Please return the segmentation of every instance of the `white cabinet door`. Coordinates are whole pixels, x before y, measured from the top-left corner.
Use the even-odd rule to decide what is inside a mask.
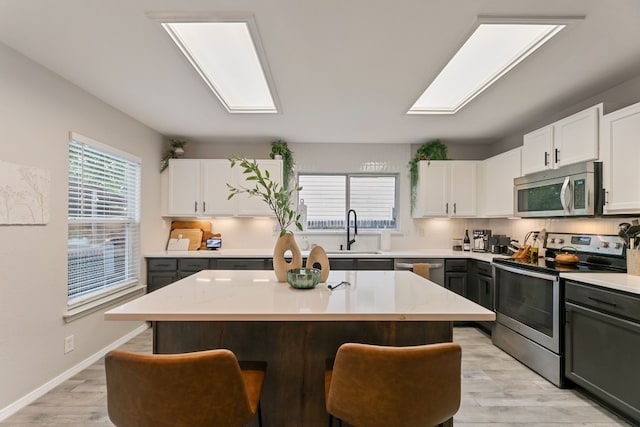
[[[477,194],[477,161],[451,161],[449,164],[449,215],[453,217],[469,217],[476,216],[477,212],[476,204]]]
[[[419,180],[416,195],[416,204],[413,211],[413,217],[467,217],[476,215],[476,200],[477,162],[473,161],[419,161]]]
[[[416,189],[416,201],[413,212],[413,217],[444,217],[448,216],[447,208],[448,198],[448,167],[446,161],[420,161],[418,169],[419,177]]]
[[[603,116],[601,131],[601,146],[600,155],[603,162],[603,185],[606,192],[604,210],[604,214],[640,214],[640,181],[638,177],[640,154],[640,103],[638,103]]]
[[[167,215],[172,216],[196,216],[200,213],[202,208],[201,199],[201,161],[194,159],[171,159],[168,168],[167,195]]]
[[[552,161],[554,137],[554,129],[553,125],[549,125],[527,134],[523,137],[522,158],[522,174],[528,174],[545,170],[553,167]]]
[[[598,159],[599,123],[602,112],[602,104],[599,104],[525,135],[523,139],[522,164],[522,174],[525,175],[553,168],[557,168],[582,162]]]
[[[209,159],[207,160],[202,160],[202,174],[203,214],[206,216],[231,216],[236,213],[238,204],[238,196],[236,196],[229,201],[228,197],[230,193],[227,184],[237,186],[237,181],[238,167],[232,168],[228,159]]]
[[[554,124],[554,148],[553,161],[556,167],[560,167],[572,164],[598,159],[598,142],[599,138],[598,131],[599,119],[601,112],[600,106],[595,106],[559,121]]]
[[[270,207],[266,204],[260,196],[250,196],[242,194],[233,197],[238,199],[238,203],[237,216],[275,216]],[[282,160],[256,160],[261,171],[264,173],[268,171],[271,180],[279,184],[279,188],[282,184]],[[238,185],[248,188],[254,188],[256,185],[256,181],[247,181],[240,168],[237,166],[233,169],[237,170],[238,176]],[[261,191],[264,188],[260,187]]]
[[[479,174],[479,192],[481,205],[480,209],[480,215],[487,217],[509,217],[514,215],[514,189],[513,182],[514,178],[521,176],[521,158],[522,148],[519,147],[487,159],[482,162]]]

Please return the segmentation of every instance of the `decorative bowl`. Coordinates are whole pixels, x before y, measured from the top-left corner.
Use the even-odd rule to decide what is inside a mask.
[[[320,275],[321,271],[319,269],[311,268],[295,268],[287,271],[287,281],[292,288],[299,289],[312,289],[319,283],[320,279]]]

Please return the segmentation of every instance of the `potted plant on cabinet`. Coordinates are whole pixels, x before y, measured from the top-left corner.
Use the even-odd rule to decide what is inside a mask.
[[[293,174],[294,161],[293,158],[292,153],[288,146],[286,142],[280,139],[271,143],[271,151],[269,155],[271,159],[282,159],[283,163],[283,185],[284,189],[288,189],[289,184],[289,180]]]
[[[280,229],[279,237],[274,250],[273,259],[274,271],[279,282],[287,282],[287,270],[302,267],[302,256],[293,236],[293,233],[287,230],[292,225],[301,231],[300,214],[292,208],[292,198],[294,191],[300,191],[302,187],[297,187],[293,189],[285,189],[284,186],[272,180],[267,169],[262,171],[256,161],[240,157],[229,158],[232,167],[237,165],[241,168],[246,180],[256,184],[252,188],[240,186],[236,187],[226,183],[230,192],[228,199],[240,194],[247,194],[252,197],[260,197],[274,213]],[[291,262],[287,262],[283,254],[291,250],[292,258]]]
[[[161,172],[165,170],[169,163],[169,160],[173,158],[173,159],[181,157],[184,153],[184,146],[189,142],[183,139],[171,138],[173,139],[169,139],[171,146],[170,148],[161,160]]]
[[[417,150],[413,158],[409,161],[411,192],[411,208],[415,207],[416,195],[416,188],[418,181],[418,169],[419,161],[424,160],[430,161],[431,160],[447,160],[447,146],[438,139],[435,139],[421,145]]]

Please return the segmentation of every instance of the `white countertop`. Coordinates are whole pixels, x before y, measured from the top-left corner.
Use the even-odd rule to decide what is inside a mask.
[[[614,290],[622,291],[640,295],[640,276],[620,273],[561,273],[561,278],[572,280],[578,282],[590,284]]]
[[[445,249],[424,249],[422,250],[369,251],[327,251],[329,258],[466,258],[479,260],[489,262],[496,257],[502,257],[503,255],[489,253],[456,251]],[[145,254],[145,258],[161,258],[165,257],[174,258],[182,258],[186,257],[201,258],[273,258],[273,250],[265,249],[221,249],[219,250],[177,251],[164,251]],[[308,255],[310,251],[301,251],[304,258]]]
[[[362,320],[473,321],[495,321],[494,313],[434,283],[408,271],[332,271],[327,281],[310,290],[295,290],[286,283],[277,282],[273,271],[204,270],[106,312],[105,319],[110,320],[177,321],[198,321],[215,320],[238,321],[358,321]],[[341,286],[334,290],[329,290],[326,284],[336,284],[344,280],[351,282],[350,286]]]

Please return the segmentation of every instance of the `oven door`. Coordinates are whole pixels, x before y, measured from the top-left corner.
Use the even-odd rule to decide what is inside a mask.
[[[501,324],[557,354],[560,354],[560,309],[559,280],[558,276],[510,267],[494,263],[495,303],[496,321]]]

